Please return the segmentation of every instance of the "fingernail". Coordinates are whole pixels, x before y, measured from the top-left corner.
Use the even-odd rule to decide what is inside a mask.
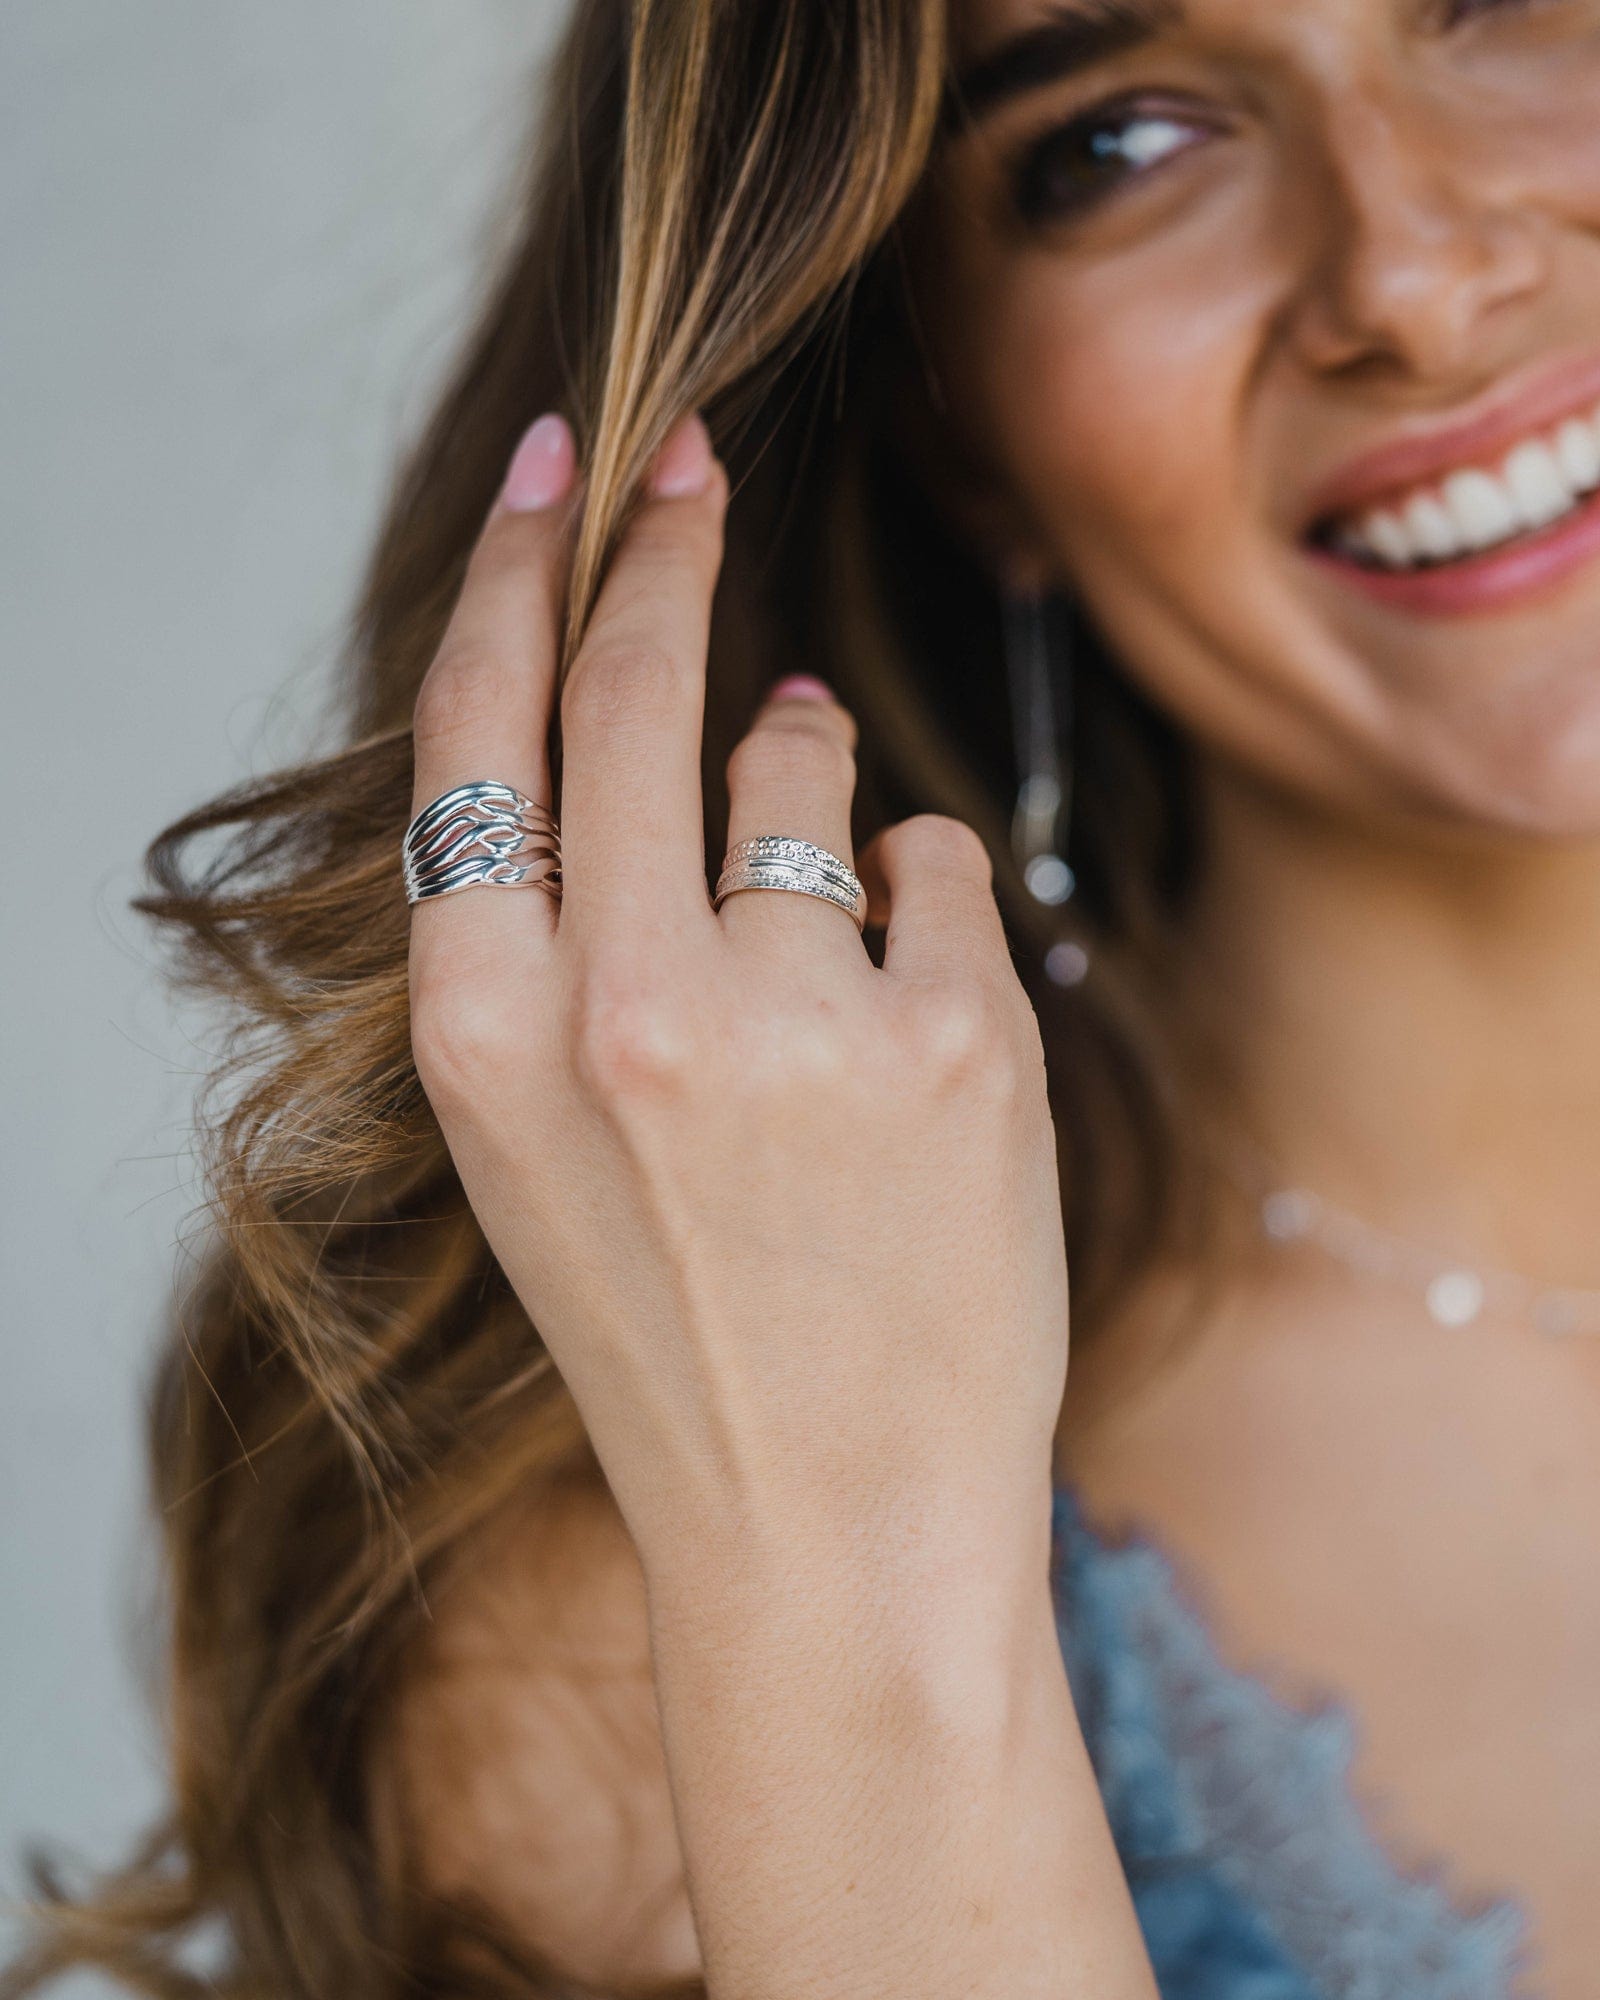
[[[650,492],[657,497],[687,497],[704,491],[709,482],[713,467],[713,456],[709,436],[703,422],[697,414],[691,414],[677,424],[658,453],[649,481]]]
[[[569,488],[575,467],[575,451],[571,431],[559,414],[542,415],[525,431],[512,457],[500,494],[501,503],[512,512],[532,511],[547,507],[561,498]]]
[[[780,679],[768,690],[768,701],[790,699],[817,701],[833,701],[834,695],[828,684],[816,676],[804,673],[795,673]]]

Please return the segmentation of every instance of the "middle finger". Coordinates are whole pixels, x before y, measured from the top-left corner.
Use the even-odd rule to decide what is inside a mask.
[[[620,935],[676,933],[711,916],[705,878],[701,746],[711,602],[720,562],[727,481],[699,417],[681,421],[659,454],[646,494],[611,564],[561,696],[562,774],[563,923]]]

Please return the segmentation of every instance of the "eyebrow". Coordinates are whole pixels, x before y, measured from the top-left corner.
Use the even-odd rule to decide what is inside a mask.
[[[974,123],[1017,96],[1041,88],[1151,42],[1184,21],[1183,0],[1059,0],[1042,21],[993,49],[956,77],[946,92],[942,121],[947,129]]]

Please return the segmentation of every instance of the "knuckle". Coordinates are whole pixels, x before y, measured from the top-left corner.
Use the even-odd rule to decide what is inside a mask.
[[[572,1021],[572,1062],[580,1081],[596,1096],[611,1100],[678,1089],[694,1064],[689,1020],[676,995],[647,973],[622,967],[591,971],[582,982]]]
[[[629,567],[637,559],[642,565],[714,567],[720,559],[723,544],[728,481],[725,468],[716,461],[699,505],[685,507],[679,504],[645,506],[635,518],[625,537],[624,555]]]
[[[669,649],[647,637],[612,640],[578,656],[562,693],[561,708],[563,726],[606,728],[633,723],[645,725],[679,709],[689,693],[690,668]]]
[[[542,512],[496,511],[484,528],[469,558],[464,593],[470,595],[475,585],[493,579],[535,572],[540,568],[538,556],[544,540]]]
[[[636,642],[648,649],[652,630],[658,625],[664,610],[676,617],[703,612],[709,604],[721,558],[721,532],[717,524],[701,517],[698,508],[687,516],[648,507],[632,522],[608,571],[595,631],[606,635],[605,641],[629,650]]]
[[[987,982],[975,978],[949,978],[917,987],[907,996],[910,1015],[906,1039],[919,1073],[940,1085],[1004,1092],[1015,1082],[1017,1068],[1010,1015]]]
[[[856,759],[850,746],[840,732],[808,722],[768,722],[751,729],[735,746],[728,759],[727,776],[730,787],[742,791],[850,791],[856,779]]]
[[[616,588],[622,601],[636,602],[673,586],[685,576],[697,582],[706,582],[720,555],[720,535],[715,525],[696,510],[689,514],[648,508],[638,516],[624,538],[614,574]]]
[[[517,713],[525,697],[523,679],[510,663],[480,647],[447,641],[427,670],[418,693],[413,718],[414,736],[427,741],[447,745],[454,740],[481,740],[487,731],[499,736],[508,715]]]
[[[884,841],[895,849],[895,860],[945,873],[968,875],[992,883],[992,859],[983,838],[970,824],[951,815],[927,811],[912,816],[885,830]]]
[[[420,971],[414,976],[411,1006],[411,1041],[417,1072],[431,1103],[444,1113],[457,1113],[480,1103],[488,1087],[502,1088],[507,1064],[513,1054],[506,1012],[496,992],[482,982],[460,978],[444,968]]]

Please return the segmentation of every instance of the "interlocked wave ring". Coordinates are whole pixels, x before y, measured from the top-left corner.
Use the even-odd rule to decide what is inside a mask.
[[[411,822],[401,846],[407,903],[415,903],[474,886],[541,887],[559,901],[561,893],[559,828],[553,814],[509,785],[495,780],[461,784],[424,807]]]

